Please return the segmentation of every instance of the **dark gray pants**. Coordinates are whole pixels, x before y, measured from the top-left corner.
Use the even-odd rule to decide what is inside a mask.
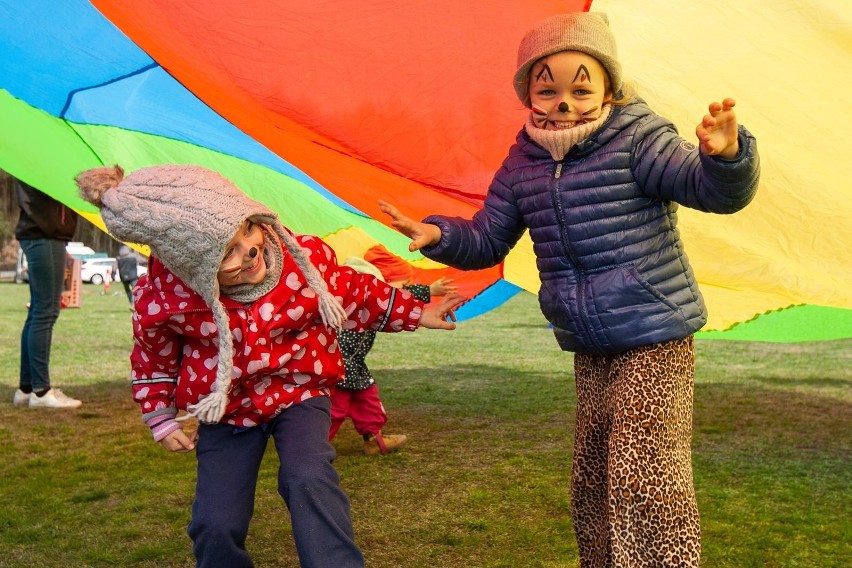
[[[273,437],[279,458],[278,488],[289,509],[294,538],[301,566],[305,568],[359,568],[364,566],[363,556],[354,542],[348,498],[339,486],[339,477],[332,464],[335,454],[333,446],[328,442],[330,401],[327,397],[316,397],[290,407],[267,426],[250,428],[236,433],[233,425],[200,425],[197,448],[198,476],[191,522],[188,529],[199,568],[240,568],[254,566],[244,544],[253,512],[255,489],[260,466],[269,436]]]

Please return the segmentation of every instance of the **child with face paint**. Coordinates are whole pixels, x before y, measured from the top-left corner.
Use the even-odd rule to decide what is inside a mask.
[[[603,13],[570,13],[547,19],[528,32],[520,44],[514,86],[519,99],[532,111],[490,187],[482,209],[470,220],[435,215],[416,223],[387,203],[380,204],[393,226],[414,240],[409,247],[434,260],[463,269],[481,269],[501,262],[526,229],[533,240],[541,282],[539,303],[563,350],[574,352],[577,410],[572,477],[572,513],[582,567],[631,566],[699,566],[700,529],[691,468],[692,401],[694,377],[693,333],[706,324],[706,309],[677,227],[677,205],[725,215],[745,207],[755,195],[759,177],[759,159],[754,138],[736,120],[732,98],[713,103],[697,128],[698,147],[679,136],[671,122],[655,114],[639,97],[625,95],[615,42]]]
[[[110,233],[123,241],[150,245],[149,272],[140,278],[135,289],[131,375],[133,396],[155,441],[171,452],[197,452],[197,483],[189,531],[198,567],[245,567],[253,565],[244,544],[252,515],[258,473],[269,438],[273,438],[280,462],[277,486],[289,509],[293,534],[301,566],[363,567],[364,559],[354,540],[348,501],[332,463],[336,452],[329,442],[331,388],[343,378],[343,363],[337,339],[338,330],[413,331],[419,326],[453,330],[453,312],[462,298],[448,295],[439,305],[426,307],[409,293],[337,264],[333,251],[318,237],[292,234],[268,207],[251,200],[222,175],[201,167],[169,165],[143,168],[126,177],[119,166],[84,171],[76,178],[83,197],[98,206]],[[181,420],[195,416],[200,423],[196,432],[184,432]],[[178,419],[179,409],[190,413]]]

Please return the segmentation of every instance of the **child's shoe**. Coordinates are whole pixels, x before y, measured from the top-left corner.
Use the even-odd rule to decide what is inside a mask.
[[[381,431],[374,434],[364,435],[364,454],[369,455],[386,454],[389,452],[397,450],[406,444],[407,435],[382,435]]]

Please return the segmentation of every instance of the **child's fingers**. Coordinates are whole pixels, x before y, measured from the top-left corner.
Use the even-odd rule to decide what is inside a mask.
[[[736,103],[735,99],[729,97],[724,99],[723,99],[721,103],[715,101],[709,104],[708,107],[711,115],[715,117],[717,115],[721,112],[725,112],[729,111],[735,107]]]
[[[391,217],[395,222],[399,222],[403,221],[407,219],[395,206],[389,203],[382,200],[379,200],[378,204],[381,211]]]

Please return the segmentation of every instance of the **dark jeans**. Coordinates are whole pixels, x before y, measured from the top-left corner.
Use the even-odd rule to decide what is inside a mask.
[[[294,538],[301,566],[305,568],[361,568],[364,564],[363,556],[354,542],[348,498],[339,486],[339,477],[332,464],[336,452],[328,441],[330,421],[330,400],[326,397],[316,397],[294,405],[264,427],[255,427],[236,432],[232,425],[200,425],[197,447],[198,478],[188,533],[192,540],[198,567],[242,568],[254,566],[244,546],[254,506],[254,497],[259,469],[269,437],[273,437],[279,458],[278,489],[289,509]]]
[[[138,280],[138,278],[135,278],[131,280],[121,280],[128,298],[129,302],[133,305],[133,298],[132,291]]]
[[[26,256],[28,265],[28,276],[31,300],[21,337],[20,385],[22,389],[42,390],[50,388],[49,362],[53,328],[60,312],[60,299],[64,286],[66,262],[66,242],[52,239],[26,239],[19,242]]]

